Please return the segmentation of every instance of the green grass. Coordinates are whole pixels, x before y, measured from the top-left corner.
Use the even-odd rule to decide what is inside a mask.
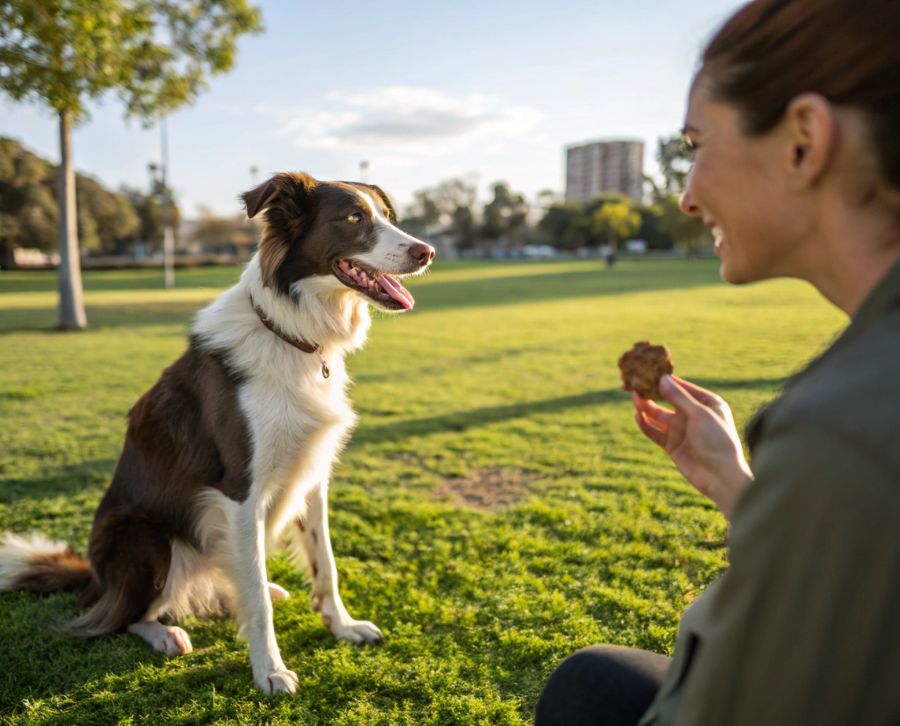
[[[387,634],[383,648],[356,647],[334,641],[310,610],[307,583],[281,554],[269,561],[273,578],[294,593],[291,600],[275,604],[276,629],[285,661],[301,678],[298,696],[267,698],[253,690],[245,646],[227,620],[188,621],[195,652],[169,661],[129,634],[74,641],[51,629],[72,614],[73,596],[0,595],[0,716],[12,723],[94,723],[529,724],[543,682],[561,658],[583,645],[604,642],[671,652],[680,611],[725,567],[725,521],[635,429],[628,397],[620,391],[616,360],[636,339],[666,342],[673,351],[677,372],[719,392],[731,402],[740,425],[778,390],[784,379],[829,342],[844,321],[807,286],[787,280],[734,289],[719,282],[715,262],[625,261],[610,270],[593,261],[545,263],[445,263],[410,285],[418,303],[412,314],[377,317],[367,347],[349,361],[360,422],[332,482],[332,531],[345,602],[354,616],[374,620]],[[55,333],[55,280],[51,274],[0,272],[0,530],[40,530],[84,550],[95,506],[115,466],[130,405],[183,350],[190,314],[237,278],[238,269],[179,270],[179,289],[164,291],[154,271],[96,272],[84,276],[90,329],[78,334]]]

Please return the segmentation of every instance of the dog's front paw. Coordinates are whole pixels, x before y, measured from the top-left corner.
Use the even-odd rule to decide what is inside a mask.
[[[340,601],[330,597],[321,598],[315,595],[312,602],[312,610],[320,613],[324,625],[329,628],[337,639],[356,644],[364,643],[381,645],[384,641],[384,637],[379,628],[369,621],[359,621],[352,618]]]
[[[329,626],[332,632],[337,639],[356,644],[366,643],[379,645],[384,643],[384,636],[378,627],[369,621],[359,621],[350,619],[348,622],[340,624],[333,622]]]
[[[295,694],[298,686],[298,676],[292,671],[284,669],[279,669],[261,677],[254,677],[255,684],[260,690],[269,695],[281,692],[291,694]]]

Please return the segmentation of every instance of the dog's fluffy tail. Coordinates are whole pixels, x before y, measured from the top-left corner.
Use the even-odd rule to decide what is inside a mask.
[[[0,592],[22,590],[34,593],[45,593],[63,590],[82,590],[92,582],[90,562],[78,555],[65,543],[51,541],[38,533],[27,535],[6,534],[0,542]]]

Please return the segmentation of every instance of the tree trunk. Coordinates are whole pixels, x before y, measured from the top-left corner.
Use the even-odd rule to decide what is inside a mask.
[[[77,226],[75,176],[70,152],[71,138],[70,118],[68,112],[59,112],[60,150],[59,181],[58,192],[60,264],[58,273],[59,305],[58,328],[65,330],[74,330],[86,328],[87,323],[84,306],[80,262]]]

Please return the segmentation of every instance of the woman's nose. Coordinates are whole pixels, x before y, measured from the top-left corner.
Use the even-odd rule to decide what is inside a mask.
[[[679,207],[683,213],[689,216],[700,216],[701,213],[699,208],[693,202],[686,187],[679,197]]]

